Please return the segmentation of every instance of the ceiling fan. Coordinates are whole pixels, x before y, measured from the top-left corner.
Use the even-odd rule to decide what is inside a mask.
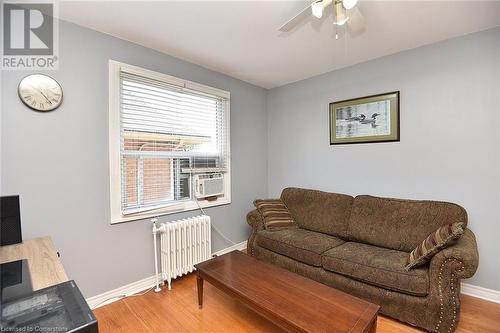
[[[291,19],[281,26],[278,30],[282,32],[289,32],[304,19],[311,14],[315,17],[319,19],[322,17],[326,8],[332,5],[333,11],[334,24],[337,26],[342,26],[346,25],[352,34],[364,30],[364,20],[358,8],[356,7],[358,0],[315,0]]]

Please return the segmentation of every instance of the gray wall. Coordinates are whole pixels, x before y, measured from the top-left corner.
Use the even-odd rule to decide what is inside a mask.
[[[499,249],[500,221],[500,134],[498,118],[500,109],[500,28],[492,30],[455,39],[401,53],[326,74],[271,90],[268,94],[268,160],[269,194],[276,197],[285,186],[298,186],[352,194],[368,194],[405,198],[446,200],[462,204],[469,213],[470,227],[477,236],[480,254],[480,267],[476,276],[467,282],[500,291]],[[328,104],[333,101],[387,92],[401,90],[401,143],[385,143],[329,146]]]
[[[251,209],[252,201],[256,196],[266,197],[267,191],[267,148],[266,90],[128,42],[65,22],[60,23],[60,69],[48,73],[61,83],[64,91],[63,105],[54,112],[44,114],[31,111],[22,105],[17,96],[17,86],[21,78],[30,73],[26,71],[5,71],[2,78],[1,176],[1,194],[21,194],[23,237],[28,238],[45,235],[52,236],[69,277],[76,280],[85,296],[89,297],[150,276],[154,274],[151,226],[149,221],[139,221],[110,226],[108,156],[108,59],[116,60],[230,91],[231,99],[232,204],[225,206],[208,209],[214,224],[235,242],[245,241],[249,231],[245,221],[245,214]],[[214,234],[214,250],[230,246]],[[164,216],[160,220],[170,220],[199,213],[198,212]]]

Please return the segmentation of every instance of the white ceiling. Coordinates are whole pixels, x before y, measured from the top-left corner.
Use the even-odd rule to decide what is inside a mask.
[[[308,1],[103,1],[62,1],[60,5],[60,18],[125,39],[265,88],[271,88],[386,55],[500,25],[500,1],[360,1],[358,7],[365,19],[365,31],[355,36],[346,34],[336,41],[331,13],[320,20],[310,17],[288,34],[278,33],[277,28],[303,8]]]

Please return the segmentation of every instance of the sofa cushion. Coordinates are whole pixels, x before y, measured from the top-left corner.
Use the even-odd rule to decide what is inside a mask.
[[[272,199],[260,200],[254,200],[254,205],[262,216],[264,220],[264,225],[267,230],[279,230],[287,228],[296,228],[297,225],[289,211],[282,201],[283,200],[277,199]]]
[[[310,265],[321,266],[321,255],[326,251],[344,243],[344,241],[336,237],[302,229],[282,229],[284,230],[274,231],[262,230],[257,233],[256,241],[258,245],[272,251]]]
[[[322,265],[324,269],[353,278],[359,281],[386,289],[417,296],[427,296],[429,288],[429,276],[427,267],[417,268],[409,272],[405,270],[405,265],[408,253],[400,251],[382,248],[365,244],[352,242],[348,242],[325,252],[322,256]]]
[[[453,223],[445,226],[441,227],[430,235],[419,245],[411,252],[407,258],[406,269],[407,270],[420,266],[426,263],[441,250],[451,245],[464,234],[464,226],[460,223]]]
[[[347,229],[353,201],[353,197],[348,195],[324,192],[320,191],[297,188],[285,188],[281,194],[281,198],[291,213],[295,220],[302,228],[327,234],[343,238],[347,236]]]
[[[452,223],[462,223],[465,227],[467,223],[467,213],[462,207],[455,204],[445,202],[408,200],[385,198],[362,195],[355,198],[349,223],[348,234],[349,239],[355,241],[406,252],[410,252],[424,240],[430,234],[442,226]]]

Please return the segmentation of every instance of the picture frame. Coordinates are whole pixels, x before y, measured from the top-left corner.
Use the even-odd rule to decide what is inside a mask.
[[[333,102],[329,104],[330,145],[368,143],[391,142],[400,142],[400,91],[392,92]]]

